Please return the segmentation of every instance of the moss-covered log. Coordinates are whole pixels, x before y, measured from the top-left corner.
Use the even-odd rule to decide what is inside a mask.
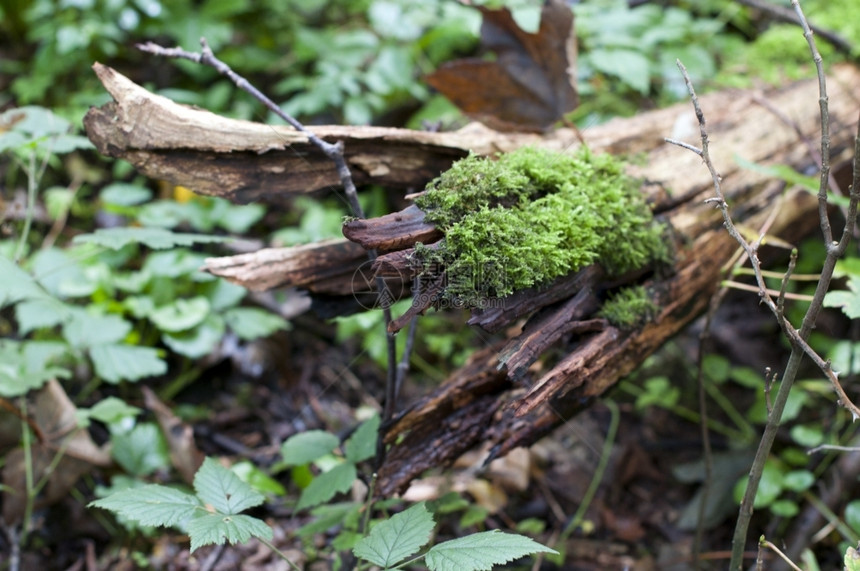
[[[675,255],[671,266],[656,272],[625,277],[645,286],[656,306],[654,320],[635,329],[621,329],[594,318],[589,298],[566,301],[586,286],[610,287],[595,265],[541,287],[515,292],[503,311],[489,307],[469,321],[497,331],[541,308],[521,338],[479,352],[446,382],[404,412],[388,428],[387,439],[392,447],[379,473],[378,492],[385,494],[401,489],[425,469],[450,462],[478,443],[491,443],[495,456],[533,442],[598,397],[705,309],[736,246],[723,228],[719,212],[703,201],[713,193],[709,174],[695,154],[664,143],[665,136],[698,144],[698,127],[689,103],[614,121],[584,132],[591,150],[638,156],[627,172],[643,180],[642,188],[654,212],[670,226]],[[117,102],[89,112],[86,131],[103,152],[128,159],[144,173],[177,182],[205,194],[216,194],[240,201],[311,191],[336,184],[334,169],[301,135],[287,129],[230,121],[157,98],[107,68],[96,69]],[[796,122],[790,126],[759,104],[761,92],[732,91],[709,94],[700,99],[709,122],[712,160],[720,171],[735,222],[753,231],[774,214],[769,232],[793,241],[817,227],[816,200],[804,190],[786,190],[784,183],[738,165],[735,156],[761,164],[785,164],[803,172],[816,164],[797,132],[816,141],[819,127],[817,82],[810,79],[764,94],[768,102]],[[359,181],[417,190],[470,150],[485,155],[531,144],[564,151],[576,146],[574,134],[563,129],[546,136],[501,134],[477,126],[452,133],[420,133],[396,129],[321,127],[315,130],[328,140],[344,140],[347,157]],[[849,157],[860,100],[860,72],[850,66],[834,69],[829,78],[831,132],[835,166]],[[344,278],[365,261],[350,250],[351,261],[318,253],[317,282],[304,280],[301,286],[318,291],[341,291],[353,286]],[[404,234],[379,232],[387,223],[369,220],[359,229],[375,243],[396,250],[409,246],[412,217],[393,217]],[[290,284],[280,275],[270,279],[263,262],[253,259],[267,254],[245,254],[259,284]],[[548,339],[561,346],[564,358],[528,369]],[[383,257],[404,264],[405,249]],[[343,252],[343,241],[319,247]],[[515,369],[507,371],[499,356]]]

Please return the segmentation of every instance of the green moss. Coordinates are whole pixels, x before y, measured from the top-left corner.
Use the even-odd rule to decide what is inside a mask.
[[[426,213],[426,220],[445,230],[446,237],[439,249],[417,248],[415,258],[429,275],[445,267],[448,279],[446,293],[449,298],[470,298],[503,297],[517,290],[540,284],[598,262],[611,274],[619,274],[668,256],[659,225],[655,224],[636,183],[624,173],[622,162],[613,157],[582,150],[574,154],[564,154],[533,148],[523,148],[494,160],[473,156],[463,159],[428,185],[428,191],[415,201]]]
[[[605,318],[614,325],[620,327],[635,327],[653,319],[658,309],[657,305],[651,300],[645,288],[641,286],[632,286],[620,290],[608,300],[604,304],[598,315]]]

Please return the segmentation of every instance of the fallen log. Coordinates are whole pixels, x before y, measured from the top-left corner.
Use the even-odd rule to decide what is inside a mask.
[[[564,301],[601,277],[570,276],[535,291],[514,293],[518,305],[475,313],[470,321],[496,331],[541,308],[522,337],[478,352],[464,368],[404,412],[387,428],[386,441],[392,446],[379,473],[378,492],[388,494],[402,489],[425,469],[449,462],[478,443],[490,442],[496,456],[539,439],[637,367],[644,359],[705,309],[736,246],[723,228],[719,212],[702,201],[712,193],[711,180],[698,155],[664,143],[665,136],[698,144],[698,127],[690,105],[686,103],[612,122],[585,132],[586,143],[594,150],[643,155],[628,171],[639,178],[653,208],[671,227],[675,254],[673,266],[633,278],[647,287],[658,308],[653,321],[637,329],[620,329],[594,318],[588,294],[578,301]],[[309,146],[305,137],[291,130],[223,119],[152,95],[108,68],[95,68],[116,101],[86,115],[87,133],[102,152],[129,160],[144,173],[237,201],[281,197],[337,184],[335,169]],[[755,231],[774,210],[778,211],[768,232],[793,241],[817,226],[816,197],[737,165],[735,154],[755,163],[789,165],[803,173],[816,165],[794,130],[815,141],[819,124],[817,83],[810,79],[764,94],[765,99],[797,123],[791,126],[757,104],[762,93],[736,90],[705,95],[700,100],[709,122],[712,159],[723,176],[723,185],[736,223]],[[323,139],[342,140],[358,181],[403,188],[419,188],[469,150],[487,155],[529,144],[564,150],[577,145],[575,135],[564,128],[546,136],[497,133],[478,126],[451,133],[421,133],[397,129],[358,127],[315,127]],[[858,70],[847,66],[834,69],[829,78],[831,133],[834,166],[849,158],[860,99]],[[366,245],[386,245],[396,252],[382,257],[404,261],[416,234],[417,219],[401,214],[402,230],[370,234],[381,227],[379,220],[353,224],[353,238],[363,233]],[[356,249],[353,262],[322,253],[314,270],[320,277],[315,281],[304,278],[301,286],[324,293],[342,292],[354,286],[344,278],[365,263]],[[266,275],[265,252],[209,261],[210,271],[219,273],[218,263],[233,269],[231,279],[240,280],[244,263],[259,273],[245,284],[292,285],[281,270]],[[566,357],[531,368],[549,340],[558,343]],[[346,242],[336,241],[318,248],[344,250]],[[294,247],[286,257],[302,255]],[[550,324],[545,336],[541,324]]]

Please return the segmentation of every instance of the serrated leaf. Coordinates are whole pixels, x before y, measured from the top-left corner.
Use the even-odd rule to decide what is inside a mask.
[[[220,312],[235,306],[240,303],[247,293],[247,289],[241,286],[228,281],[222,277],[211,282],[202,288],[210,302],[213,311]]]
[[[251,340],[270,335],[278,330],[287,328],[288,322],[280,316],[258,308],[247,308],[242,307],[226,310],[223,315],[227,324],[240,339]]]
[[[144,378],[164,374],[167,370],[167,363],[159,357],[157,350],[152,348],[118,344],[104,344],[91,347],[89,353],[98,376],[107,382],[116,384],[123,380],[134,381]]]
[[[212,352],[224,335],[225,327],[223,319],[219,315],[209,314],[205,321],[190,330],[176,333],[162,333],[162,341],[173,351],[194,359],[200,358]]]
[[[111,424],[124,418],[136,416],[142,412],[140,408],[129,405],[124,401],[114,396],[109,396],[88,409],[78,409],[85,411],[88,417],[95,419],[106,424]]]
[[[313,507],[328,501],[338,493],[348,492],[357,476],[355,465],[349,462],[344,462],[319,475],[303,490],[296,507],[299,511],[309,507]]]
[[[195,496],[166,486],[152,484],[138,488],[120,491],[102,499],[91,502],[88,507],[98,507],[112,511],[143,525],[156,526],[174,526],[190,518],[203,507]]]
[[[311,511],[311,515],[315,517],[316,519],[302,526],[295,532],[296,536],[303,538],[308,537],[314,534],[323,532],[337,525],[346,525],[345,522],[352,517],[356,516],[363,505],[356,502],[343,502],[341,503],[333,503],[322,505]]]
[[[221,227],[232,233],[245,233],[251,226],[262,218],[266,211],[265,206],[258,204],[238,205],[234,205],[224,200],[226,204],[222,211],[213,212],[213,217]]]
[[[22,336],[36,329],[52,327],[61,323],[71,315],[66,306],[59,299],[49,297],[21,301],[15,307],[15,317],[18,324],[18,331]]]
[[[169,467],[170,461],[167,443],[158,426],[154,423],[139,423],[127,432],[112,435],[112,445],[111,454],[118,464],[127,472],[133,475],[141,477],[149,475],[159,469]]]
[[[172,278],[189,275],[196,280],[205,275],[208,279],[214,279],[212,275],[205,274],[199,270],[208,256],[182,248],[176,248],[165,251],[151,253],[144,262],[142,270],[153,276]]]
[[[380,427],[380,419],[379,415],[375,414],[365,421],[358,427],[350,438],[346,441],[344,449],[347,460],[356,464],[364,460],[374,457],[376,453],[379,425]]]
[[[74,308],[72,312],[72,317],[63,325],[63,335],[67,342],[74,347],[79,348],[91,347],[97,345],[113,344],[122,341],[132,328],[132,324],[116,315],[93,315],[82,309]]]
[[[304,465],[333,451],[339,445],[339,440],[335,435],[321,430],[312,430],[295,434],[282,444],[281,449],[284,465],[289,466]]]
[[[87,274],[77,258],[67,251],[56,248],[41,249],[33,255],[30,261],[30,270],[41,285],[51,294],[60,297],[89,295],[98,287]]]
[[[237,514],[249,508],[262,504],[265,500],[264,496],[255,490],[248,484],[242,481],[236,474],[220,465],[217,461],[211,458],[206,458],[194,477],[194,488],[199,498],[211,506],[221,514],[230,515]]]
[[[252,537],[257,537],[270,541],[273,536],[272,529],[260,519],[245,515],[208,514],[192,519],[188,524],[188,530],[191,541],[191,552],[195,551],[199,547],[211,544],[223,544],[225,540],[233,544],[246,542]]]
[[[98,229],[94,233],[77,235],[72,242],[76,244],[91,243],[110,249],[117,250],[131,243],[139,243],[154,249],[166,249],[178,246],[188,246],[198,243],[219,243],[229,241],[233,238],[219,236],[188,233],[178,233],[162,228],[118,227]]]
[[[855,319],[860,317],[860,279],[856,276],[852,275],[848,280],[848,291],[844,290],[837,290],[828,292],[824,298],[823,305],[827,307],[841,307],[844,314],[851,319]]]
[[[100,194],[100,198],[103,202],[123,206],[134,206],[146,202],[152,198],[152,191],[147,188],[138,185],[126,183],[112,183],[102,189]]]
[[[647,94],[650,87],[650,64],[648,60],[641,52],[627,49],[603,48],[595,48],[588,53],[588,60],[596,69],[606,74],[616,76],[631,87],[643,94]]]
[[[423,501],[373,527],[369,535],[362,539],[352,551],[357,557],[386,568],[395,565],[406,558],[418,552],[420,548],[428,542],[435,525],[432,515],[426,508]]]
[[[0,308],[19,301],[27,299],[52,299],[50,295],[41,287],[31,275],[22,269],[11,260],[3,256],[0,256],[0,273],[3,277],[0,281]]]
[[[162,331],[174,333],[187,330],[198,325],[206,318],[210,311],[210,303],[205,297],[198,296],[188,299],[176,299],[171,303],[153,310],[149,316],[150,320]]]
[[[478,533],[439,544],[430,549],[425,556],[425,562],[432,571],[481,571],[490,570],[495,565],[500,565],[531,554],[541,552],[557,554],[557,552],[527,537],[493,530],[493,531]]]
[[[22,343],[0,339],[0,396],[7,397],[19,396],[25,394],[31,390],[39,388],[49,380],[55,378],[68,378],[72,374],[64,368],[48,366],[51,360],[58,355],[65,353],[67,347],[64,343],[27,341]]]

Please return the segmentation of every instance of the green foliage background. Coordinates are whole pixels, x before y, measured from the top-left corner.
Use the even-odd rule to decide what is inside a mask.
[[[0,112],[0,178],[3,206],[16,202],[39,216],[4,218],[0,240],[0,334],[0,396],[13,399],[57,377],[76,395],[81,427],[95,420],[106,427],[120,473],[96,491],[102,496],[141,485],[170,470],[167,444],[157,425],[125,402],[129,383],[156,377],[166,399],[182,392],[205,367],[205,360],[228,335],[242,343],[290,326],[278,315],[248,303],[245,291],[197,271],[204,256],[223,252],[219,243],[239,235],[250,235],[274,245],[307,242],[338,234],[343,211],[337,199],[296,199],[288,212],[271,213],[258,204],[239,207],[214,199],[193,197],[135,175],[127,164],[98,157],[79,132],[86,108],[109,101],[90,68],[94,60],[110,65],[146,87],[178,101],[239,118],[271,121],[264,109],[211,70],[189,62],[160,60],[136,51],[135,43],[149,41],[196,50],[203,35],[220,57],[306,123],[387,124],[421,128],[425,121],[441,121],[446,128],[464,123],[456,108],[422,84],[421,77],[449,59],[476,52],[480,15],[452,0],[263,0],[0,0]],[[583,103],[569,117],[583,126],[678,100],[685,95],[673,62],[681,57],[700,89],[771,84],[811,75],[811,62],[796,27],[753,20],[750,11],[729,0],[682,1],[629,7],[623,0],[591,0],[575,4],[579,42],[578,89]],[[790,440],[774,457],[766,472],[770,492],[759,501],[775,515],[791,518],[816,469],[798,447],[845,441],[852,435],[846,418],[820,423],[814,411],[833,406],[826,386],[814,379],[802,381],[789,406]],[[326,453],[290,467],[289,479],[317,518],[302,532],[309,536],[332,527],[348,515],[350,535],[339,539],[347,550],[358,543],[360,504],[329,504],[329,491],[349,489],[365,453],[334,454],[330,436]],[[706,368],[709,394],[722,410],[714,425],[741,448],[749,445],[767,407],[763,393],[746,407],[719,398],[726,387],[760,388],[761,375],[711,358]],[[468,356],[469,340],[442,317],[421,323],[423,344],[413,363],[426,377],[438,379]],[[695,419],[682,383],[644,368],[644,382],[622,384],[640,411],[663,406],[682,418]],[[860,4],[853,0],[805,0],[803,6],[812,21],[836,31],[860,45]],[[378,313],[339,319],[337,341],[354,344],[381,364],[386,358]],[[842,371],[858,374],[858,343],[821,334],[812,341]],[[857,315],[860,269],[849,260],[841,269],[847,289],[831,293],[827,302]],[[287,492],[273,476],[247,463],[240,471],[260,490],[280,498]],[[540,1],[506,1],[523,27],[534,29]],[[860,534],[860,509],[856,501],[846,507],[847,540]],[[374,214],[387,212],[385,192],[377,189],[362,193]],[[819,42],[828,66],[846,56]],[[212,519],[211,537],[234,533]],[[318,460],[317,470],[334,475],[316,479],[308,465]],[[198,507],[198,494],[173,495]],[[234,478],[208,464],[227,483]],[[257,503],[257,492],[241,489]]]

